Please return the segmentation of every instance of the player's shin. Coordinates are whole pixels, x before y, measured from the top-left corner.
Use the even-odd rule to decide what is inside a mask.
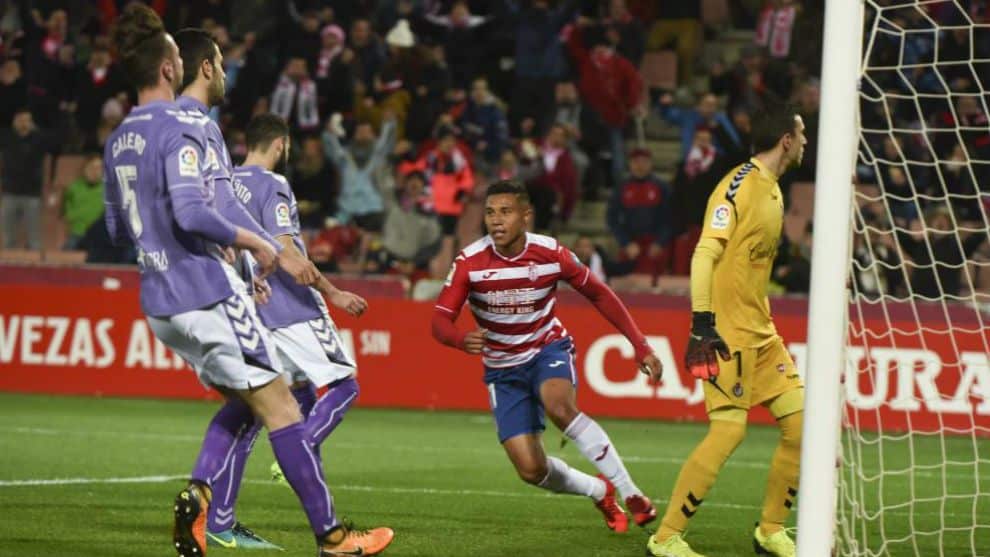
[[[799,411],[779,419],[780,438],[771,463],[760,523],[760,528],[766,536],[781,530],[796,500],[800,466],[800,458],[803,412]]]
[[[254,424],[237,437],[229,463],[215,479],[213,486],[213,500],[209,510],[207,528],[208,532],[221,532],[232,528],[237,521],[234,511],[247,460],[252,450],[255,441],[262,426],[256,419]]]
[[[656,539],[661,542],[674,535],[684,532],[690,519],[697,511],[725,462],[742,440],[745,434],[745,413],[741,410],[728,417],[739,418],[738,413],[742,413],[741,419],[716,419],[716,413],[712,414],[709,432],[684,463],[677,478],[671,498],[657,533]]]
[[[558,493],[567,493],[587,496],[597,501],[605,496],[606,488],[603,481],[570,467],[562,460],[548,455],[547,460],[547,476],[536,485],[544,489]]]
[[[204,439],[191,476],[192,480],[199,482],[207,486],[212,486],[217,478],[229,465],[234,453],[238,439],[246,433],[254,424],[254,417],[247,405],[238,400],[230,400],[221,407],[211,421],[204,436]]]
[[[286,479],[297,495],[304,509],[314,533],[319,538],[337,525],[332,498],[325,482],[321,466],[314,453],[303,423],[299,422],[268,433],[269,438],[276,458]]]
[[[623,499],[627,498],[633,495],[642,495],[642,491],[636,486],[606,432],[592,419],[583,413],[579,413],[563,432],[577,447],[580,451],[606,478],[613,483]]]
[[[315,447],[319,446],[335,429],[343,419],[347,411],[356,399],[359,393],[358,383],[352,376],[331,385],[326,393],[317,400],[312,410],[306,418],[305,425],[310,438]]]

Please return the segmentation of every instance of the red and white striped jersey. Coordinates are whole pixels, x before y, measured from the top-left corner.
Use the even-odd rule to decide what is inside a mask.
[[[485,367],[502,368],[521,365],[534,357],[544,345],[570,336],[555,315],[556,287],[558,280],[565,280],[577,289],[589,281],[590,270],[578,261],[571,251],[559,245],[557,240],[547,236],[527,233],[525,247],[519,255],[509,258],[498,254],[489,235],[463,249],[455,259],[442,291],[438,298],[436,308],[449,313],[456,318],[466,300],[478,325],[488,330],[482,355]]]

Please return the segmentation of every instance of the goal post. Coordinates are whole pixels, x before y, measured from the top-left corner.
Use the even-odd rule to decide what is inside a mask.
[[[827,0],[825,8],[819,137],[816,141],[817,156],[811,277],[808,321],[805,412],[802,441],[800,484],[798,502],[798,557],[828,557],[832,552],[835,528],[837,465],[841,414],[840,385],[845,363],[847,308],[846,286],[850,253],[849,236],[853,197],[852,186],[858,141],[857,114],[862,35],[864,13],[862,0]]]

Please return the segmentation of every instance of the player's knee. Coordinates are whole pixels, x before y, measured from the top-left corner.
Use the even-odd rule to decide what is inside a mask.
[[[562,401],[545,405],[545,410],[548,418],[563,432],[580,413],[576,406],[571,401]]]
[[[718,443],[716,444],[722,447],[730,454],[742,443],[746,435],[746,424],[733,421],[717,419],[713,419],[711,422],[708,436]]]
[[[516,470],[519,477],[525,482],[534,485],[539,485],[546,478],[548,471],[545,463],[540,463],[532,462],[523,464],[517,465]]]
[[[249,404],[254,412],[269,431],[274,431],[302,421],[302,416],[297,403],[286,385],[277,379],[258,390],[249,400]]]
[[[262,422],[269,431],[275,431],[292,425],[302,421],[302,417],[297,405],[286,405],[282,407],[272,407],[266,408],[264,414],[260,415]]]

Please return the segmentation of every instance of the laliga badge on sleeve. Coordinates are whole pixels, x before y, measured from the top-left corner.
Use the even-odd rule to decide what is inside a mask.
[[[726,204],[721,204],[715,208],[712,214],[710,226],[712,229],[721,230],[728,228],[731,218],[731,208]]]
[[[198,162],[198,156],[195,149],[191,146],[187,145],[180,149],[178,158],[179,166],[179,174],[182,176],[195,177],[200,176],[200,170]]]
[[[289,207],[286,203],[278,203],[275,208],[276,225],[282,227],[290,227],[292,223],[291,222]]]

